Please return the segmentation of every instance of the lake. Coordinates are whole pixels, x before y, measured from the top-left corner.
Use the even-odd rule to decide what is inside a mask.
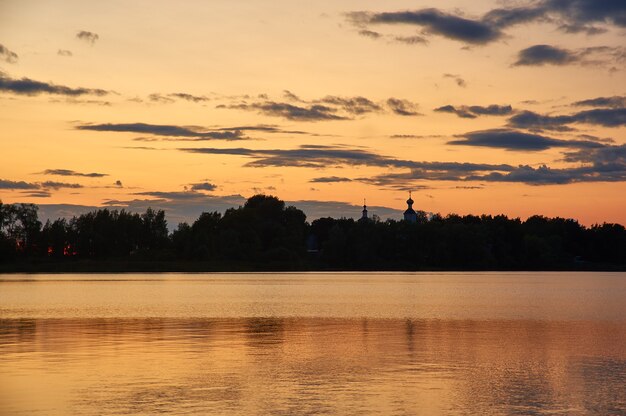
[[[384,273],[110,274],[0,275],[0,415],[134,415],[173,414],[259,415],[326,414],[351,415],[376,414],[411,415],[626,415],[626,273]]]

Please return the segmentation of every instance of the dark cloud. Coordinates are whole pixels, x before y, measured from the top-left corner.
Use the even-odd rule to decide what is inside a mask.
[[[210,98],[203,96],[198,96],[186,93],[173,93],[168,95],[171,97],[187,101],[196,102],[201,102],[208,101],[211,99]]]
[[[449,162],[416,162],[408,160],[397,159],[378,154],[361,148],[351,148],[339,146],[303,145],[295,149],[269,149],[257,150],[245,148],[181,148],[180,151],[203,154],[246,156],[254,160],[245,165],[249,167],[294,167],[323,168],[341,166],[364,166],[406,168],[426,168],[434,170],[447,170],[452,169],[473,170],[493,169],[497,167],[499,170],[511,168],[507,165],[496,165]]]
[[[108,174],[92,172],[93,173],[85,173],[77,172],[72,170],[64,169],[47,169],[40,173],[46,175],[70,176],[85,177],[98,178],[108,176]]]
[[[216,108],[223,108],[238,109],[250,111],[257,111],[268,116],[282,117],[289,120],[300,121],[342,120],[348,119],[348,117],[337,115],[337,109],[329,106],[317,104],[306,106],[298,106],[287,103],[268,101],[248,104],[247,103],[227,105],[220,105]]]
[[[443,74],[443,77],[453,79],[459,87],[465,88],[467,85],[466,81],[458,75],[446,73],[447,74]]]
[[[590,36],[595,35],[601,34],[607,32],[607,29],[595,27],[595,26],[588,25],[582,24],[575,23],[571,24],[564,24],[559,27],[559,30],[569,34],[574,34],[583,33]]]
[[[70,50],[60,49],[57,51],[57,55],[66,57],[70,57],[74,55],[73,54]]]
[[[25,181],[15,181],[0,179],[0,189],[11,190],[26,190],[37,189],[41,187],[37,184],[24,182]]]
[[[174,99],[164,95],[157,93],[153,93],[148,96],[148,98],[151,102],[163,104],[170,104],[175,102],[175,100]]]
[[[115,181],[114,186],[121,188],[123,187],[122,181],[120,180],[116,180],[116,183]]]
[[[393,36],[393,41],[409,45],[415,45],[419,44],[423,45],[428,43],[428,42],[425,38],[420,36],[415,35],[413,36]]]
[[[63,188],[67,188],[74,189],[83,188],[83,185],[82,185],[75,183],[68,183],[52,181],[44,181],[46,182],[41,182],[41,187],[48,189],[52,189],[57,190]]]
[[[364,29],[363,29],[358,32],[361,36],[363,36],[375,39],[381,38],[383,35],[378,32],[370,30]]]
[[[513,26],[535,22],[544,22],[556,25],[558,29],[566,33],[584,33],[592,35],[606,32],[606,28],[597,25],[614,25],[621,28],[626,27],[626,4],[621,0],[536,0],[522,6],[492,9],[479,18],[469,18],[456,13],[449,13],[433,8],[415,10],[390,12],[353,12],[347,14],[348,20],[359,29],[362,35],[372,37],[369,32],[376,33],[369,28],[375,25],[408,25],[423,28],[424,32],[471,44],[482,45],[505,38],[504,30]]]
[[[579,58],[575,52],[569,50],[547,45],[535,45],[522,50],[518,54],[518,58],[514,65],[517,66],[539,66],[547,64],[556,65],[565,65],[577,61]]]
[[[347,120],[353,119],[357,116],[363,116],[368,114],[390,112],[394,114],[406,116],[422,115],[416,111],[417,105],[408,100],[395,98],[390,98],[382,102],[377,102],[362,96],[344,96],[328,95],[321,98],[310,100],[305,100],[288,90],[283,90],[283,97],[296,104],[263,100],[256,102],[245,101],[219,105],[215,108],[239,109],[258,112],[269,116],[282,117],[289,120],[302,121]],[[305,132],[292,132],[302,134]]]
[[[354,149],[337,146],[301,146],[295,149],[278,149],[258,150],[242,148],[219,149],[209,148],[187,148],[180,151],[202,154],[212,154],[244,156],[254,160],[245,165],[251,167],[301,167],[322,169],[330,167],[351,166],[369,166],[402,169],[408,169],[408,172],[393,172],[371,177],[356,178],[352,180],[392,189],[415,189],[417,181],[447,181],[514,182],[535,185],[562,184],[584,182],[626,181],[626,162],[623,155],[625,146],[610,146],[588,141],[571,141],[567,142],[536,135],[527,135],[523,133],[503,131],[499,133],[493,132],[476,132],[468,134],[466,140],[491,140],[490,146],[504,148],[532,150],[542,150],[550,147],[575,148],[576,152],[566,153],[568,160],[580,160],[584,165],[571,168],[554,169],[544,165],[537,167],[521,165],[456,162],[434,162],[402,160],[381,155],[362,149]],[[491,137],[484,138],[486,133],[490,133]]]
[[[556,147],[573,148],[594,148],[603,147],[604,145],[596,141],[582,140],[562,140],[536,134],[532,134],[514,130],[504,129],[493,129],[466,133],[462,135],[462,139],[450,141],[447,144],[497,148],[509,150],[528,151],[540,151]]]
[[[618,108],[622,108],[626,107],[626,96],[613,96],[609,97],[598,97],[596,98],[583,100],[572,103],[572,106],[578,106],[599,107]]]
[[[459,117],[464,118],[475,118],[481,115],[486,115],[499,116],[511,114],[513,110],[510,105],[497,105],[484,106],[472,105],[474,106],[460,106],[456,107],[451,105],[446,105],[435,109],[436,112],[443,112],[455,114]]]
[[[314,183],[331,183],[345,182],[349,182],[353,181],[349,178],[343,177],[331,176],[329,177],[319,177],[311,179],[309,182]]]
[[[126,132],[147,134],[151,134],[157,136],[178,137],[187,138],[194,140],[240,140],[247,139],[240,130],[206,131],[201,131],[195,127],[191,127],[170,125],[158,125],[142,123],[126,123],[118,124],[106,123],[104,124],[91,124],[79,125],[74,128],[81,130],[119,132]]]
[[[488,12],[483,16],[482,21],[496,28],[502,29],[521,24],[539,20],[547,21],[549,20],[546,14],[546,9],[542,7],[527,6],[527,7],[504,8],[494,9]]]
[[[99,35],[95,33],[88,31],[80,30],[82,31],[77,32],[76,37],[80,40],[87,42],[93,45],[99,38]]]
[[[4,45],[0,44],[0,60],[2,60],[8,63],[16,63],[18,60],[18,55],[14,52],[5,47]]]
[[[562,131],[573,130],[566,125],[577,123],[596,125],[607,127],[618,127],[626,125],[626,108],[598,108],[579,112],[569,115],[552,116],[539,114],[531,111],[524,111],[511,117],[507,122],[511,127],[540,130],[551,130]]]
[[[623,47],[615,47],[601,46],[582,48],[574,50],[565,49],[550,45],[535,45],[518,52],[517,61],[512,65],[519,66],[567,65],[574,64],[588,66],[603,66],[623,61],[626,51]]]
[[[626,27],[626,3],[620,0],[547,0],[540,3],[540,7],[544,7],[547,11],[558,15],[570,24],[583,24],[604,23],[613,24],[619,27]]]
[[[284,98],[291,101],[296,101],[298,102],[302,100],[297,96],[297,95],[292,92],[288,90],[284,90],[283,93]]]
[[[387,105],[392,112],[398,115],[407,116],[415,116],[422,115],[417,111],[417,105],[407,100],[394,98],[389,98],[387,101]]]
[[[27,78],[15,79],[11,78],[5,74],[0,72],[0,91],[23,95],[37,95],[43,93],[70,96],[92,95],[101,96],[109,94],[109,91],[101,89],[75,88],[43,82],[37,81]]]
[[[52,195],[49,191],[43,190],[36,190],[38,191],[23,192],[21,195],[25,197],[38,198],[47,198],[52,196]]]
[[[438,138],[445,137],[442,135],[424,135],[404,134],[394,134],[387,137],[394,139],[421,139]]]
[[[339,107],[349,114],[358,115],[374,112],[379,112],[383,110],[379,105],[364,97],[358,96],[354,97],[327,96],[318,101],[321,103],[333,105]]]
[[[217,189],[217,185],[207,182],[203,182],[199,183],[195,183],[191,184],[191,188],[189,188],[193,191],[213,191]]]
[[[354,23],[360,26],[375,25],[383,24],[392,25],[402,24],[422,27],[427,33],[439,35],[448,38],[474,44],[485,44],[499,39],[503,34],[495,27],[479,20],[473,20],[446,13],[433,8],[411,11],[387,12],[376,13],[362,12],[357,12],[348,14],[349,19]]]
[[[478,117],[474,114],[473,114],[466,109],[462,108],[464,107],[457,108],[451,105],[445,105],[434,109],[435,112],[439,112],[456,114],[458,117],[465,118],[475,118]]]

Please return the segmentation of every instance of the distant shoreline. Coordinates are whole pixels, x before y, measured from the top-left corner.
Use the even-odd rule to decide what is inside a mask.
[[[411,268],[402,267],[370,268],[323,268],[312,265],[304,265],[300,267],[286,267],[282,265],[242,263],[238,264],[219,264],[214,262],[192,261],[160,261],[106,260],[78,260],[74,261],[14,262],[0,264],[0,274],[9,274],[30,273],[34,274],[57,273],[140,273],[212,272],[252,273],[257,272],[269,273],[276,272],[533,272],[560,271],[583,272],[587,271],[626,272],[626,267],[622,265],[589,263],[549,268],[519,268],[497,269],[475,268],[439,268],[433,267]]]

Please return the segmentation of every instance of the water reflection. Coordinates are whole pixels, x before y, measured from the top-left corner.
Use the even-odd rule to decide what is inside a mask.
[[[626,410],[626,328],[621,322],[508,320],[361,319],[313,318],[257,318],[184,319],[162,318],[0,319],[0,414],[152,414],[166,412],[178,414],[442,414],[623,414]]]

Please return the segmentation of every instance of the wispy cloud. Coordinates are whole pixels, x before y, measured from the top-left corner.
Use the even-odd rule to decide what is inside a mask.
[[[595,107],[621,108],[626,108],[626,96],[613,96],[609,97],[598,97],[590,99],[582,100],[572,103],[572,106]]]
[[[8,63],[15,63],[17,62],[19,58],[17,54],[6,47],[4,45],[0,44],[0,60],[1,60]]]
[[[548,130],[565,131],[572,130],[569,124],[583,124],[596,125],[606,127],[620,127],[626,125],[626,108],[596,108],[598,109],[587,110],[568,115],[545,115],[530,111],[524,111],[511,117],[508,121],[510,127],[539,130]]]
[[[512,66],[533,66],[556,65],[567,65],[571,64],[586,65],[604,65],[609,63],[613,64],[624,60],[626,49],[619,47],[598,46],[585,48],[581,48],[574,50],[557,47],[552,45],[541,44],[526,48],[518,52],[517,60]]]
[[[511,105],[494,105],[484,106],[473,105],[471,106],[460,106],[446,105],[435,109],[436,112],[442,112],[455,114],[459,117],[464,118],[475,118],[482,115],[499,116],[508,115],[513,112]]]
[[[588,140],[561,140],[541,135],[528,133],[509,129],[493,129],[489,130],[477,131],[463,134],[461,139],[449,141],[448,144],[457,145],[485,147],[519,151],[540,151],[552,148],[593,148],[604,147],[604,145],[596,141]]]
[[[249,104],[245,103],[225,105],[218,105],[217,108],[222,108],[237,109],[251,111],[256,111],[263,114],[271,116],[282,117],[289,120],[300,121],[340,120],[345,120],[349,117],[337,115],[337,109],[324,105],[316,104],[308,106],[299,106],[287,103],[268,101],[263,102]]]
[[[392,27],[401,25],[420,28],[425,35],[442,37],[468,44],[483,45],[504,39],[506,35],[505,30],[516,25],[542,22],[552,24],[565,33],[584,33],[594,35],[606,32],[606,26],[613,25],[622,28],[626,27],[626,6],[624,2],[618,1],[579,0],[572,1],[555,0],[536,0],[514,7],[503,7],[490,10],[480,17],[467,16],[458,11],[448,12],[433,8],[384,12],[368,12],[362,11],[347,13],[345,18],[356,27],[361,35],[374,39],[385,38],[385,34],[373,30],[372,27]]]
[[[0,91],[8,92],[16,94],[29,96],[43,94],[49,94],[69,96],[76,96],[89,95],[104,96],[110,92],[102,89],[82,88],[83,87],[73,88],[61,85],[33,80],[25,77],[18,79],[12,78],[0,71]]]
[[[109,176],[108,174],[94,172],[88,173],[83,173],[72,170],[66,169],[47,169],[39,174],[49,175],[66,176],[89,177],[94,178],[99,178]]]
[[[249,139],[243,134],[241,129],[229,130],[204,130],[197,127],[189,126],[165,125],[161,125],[142,123],[121,123],[117,124],[111,123],[105,123],[103,124],[86,124],[74,126],[77,130],[82,130],[108,132],[125,132],[147,134],[170,137],[185,138],[196,140],[240,140]]]
[[[77,32],[76,36],[79,40],[84,41],[91,44],[91,45],[95,44],[96,41],[99,40],[99,35],[93,32],[82,30],[78,32]]]

